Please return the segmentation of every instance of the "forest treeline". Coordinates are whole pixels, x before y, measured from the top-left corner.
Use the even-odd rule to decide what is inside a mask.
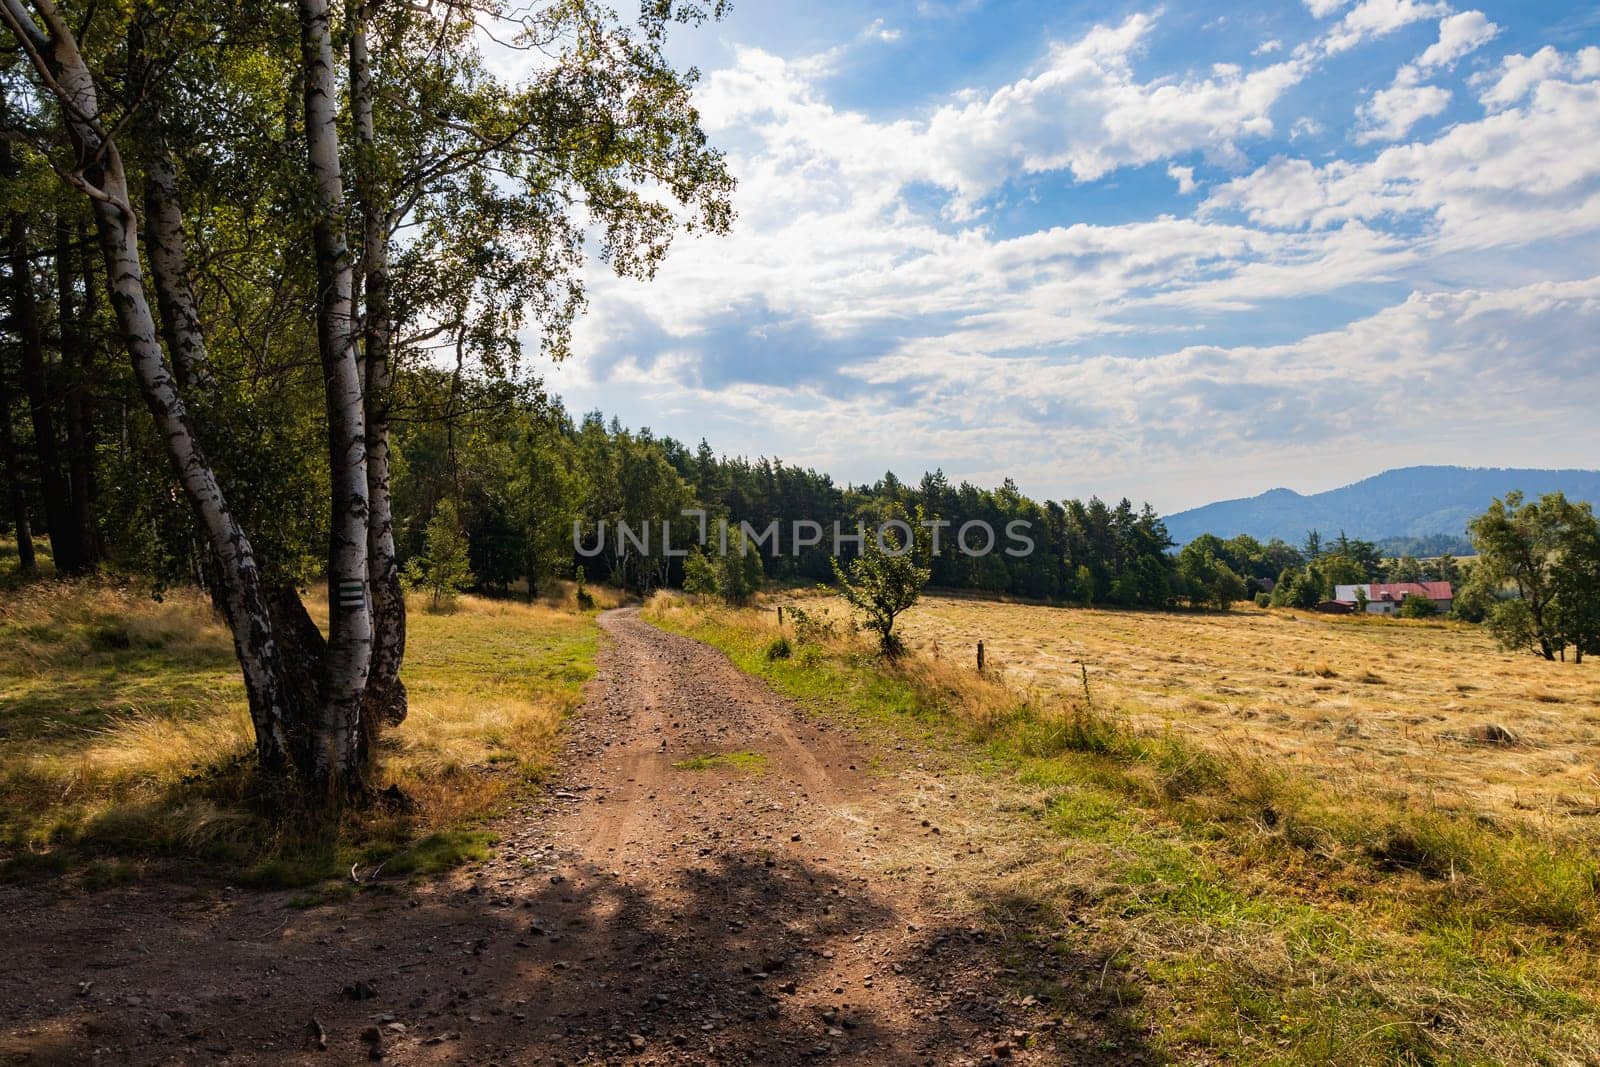
[[[782,584],[832,582],[831,557],[858,555],[852,534],[918,508],[940,520],[942,535],[929,563],[933,586],[1087,605],[1154,608],[1219,607],[1250,597],[1274,606],[1313,607],[1346,583],[1445,580],[1458,588],[1458,617],[1481,622],[1492,609],[1496,591],[1453,557],[1385,556],[1376,542],[1310,531],[1301,544],[1205,534],[1177,550],[1161,518],[1148,504],[1091,499],[1034,500],[1009,480],[991,489],[929,471],[913,482],[889,472],[871,484],[840,484],[825,472],[767,457],[728,456],[702,438],[695,446],[591,412],[576,418],[534,386],[426,366],[414,369],[396,388],[391,452],[396,553],[401,565],[425,585],[433,556],[441,585],[502,595],[536,595],[557,579],[583,578],[641,592],[683,585],[690,557],[664,551],[663,522],[670,524],[673,551],[719,551],[718,525],[760,536],[776,527],[776,540],[751,545],[761,580]],[[207,561],[188,512],[148,441],[142,451],[129,448],[143,438],[112,364],[91,380],[74,381],[71,360],[47,360],[52,414],[64,425],[69,404],[86,402],[89,450],[81,466],[96,480],[84,542],[118,568],[168,582],[207,582]],[[301,586],[316,579],[327,528],[316,497],[326,473],[308,448],[305,463],[274,468],[269,506],[255,522],[278,571]],[[46,498],[43,458],[28,423],[9,425],[20,451],[20,491],[38,515]],[[619,523],[653,538],[647,552],[617,537]],[[792,546],[795,523],[815,524],[814,544]],[[58,433],[57,452],[77,456],[75,440]],[[980,525],[963,550],[956,533],[970,522]],[[1025,533],[1027,552],[1005,536],[1007,529]]]
[[[473,581],[494,592],[535,591],[551,577],[568,578],[581,566],[589,580],[615,582],[637,591],[682,584],[686,557],[665,554],[659,540],[663,521],[672,523],[674,549],[689,550],[700,545],[701,526],[684,511],[704,511],[707,551],[720,553],[719,522],[758,538],[776,526],[777,552],[769,539],[758,546],[766,580],[785,583],[831,582],[831,557],[858,554],[850,535],[919,508],[940,523],[938,545],[929,562],[933,586],[1067,602],[1131,607],[1226,606],[1307,562],[1303,549],[1275,540],[1201,538],[1177,552],[1160,516],[1147,504],[1098,499],[1034,500],[1008,479],[996,488],[951,481],[938,469],[909,482],[890,472],[871,484],[841,484],[825,473],[770,457],[724,456],[703,439],[694,446],[644,429],[631,430],[595,411],[574,420],[555,401],[539,400],[509,415],[496,405],[458,398],[449,403],[484,415],[453,423],[409,423],[397,435],[397,511],[402,555],[427,558],[427,524],[439,501],[451,501],[466,536]],[[616,537],[617,523],[651,531],[656,540],[648,554]],[[816,544],[793,546],[795,523],[815,523]],[[847,535],[835,544],[835,528]]]

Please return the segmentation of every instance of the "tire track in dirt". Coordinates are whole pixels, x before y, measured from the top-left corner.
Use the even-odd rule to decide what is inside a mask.
[[[475,871],[305,911],[286,910],[282,893],[185,899],[155,887],[60,902],[30,890],[0,889],[19,950],[0,976],[0,1059],[75,1063],[94,1056],[129,1062],[346,1062],[373,1052],[394,1063],[893,1064],[1140,1062],[1138,1037],[1114,1006],[1088,994],[1046,994],[1064,976],[1086,982],[1104,960],[1022,940],[997,945],[979,914],[951,915],[948,880],[973,874],[942,874],[959,847],[917,818],[915,774],[864,770],[889,754],[837,723],[809,717],[706,645],[652,628],[631,609],[601,616],[606,642],[583,709],[571,722],[557,776],[542,796],[502,822],[496,858]],[[745,764],[685,769],[686,760],[747,753]],[[315,1017],[331,1051],[307,1050],[306,1026]],[[97,942],[73,940],[93,928]]]

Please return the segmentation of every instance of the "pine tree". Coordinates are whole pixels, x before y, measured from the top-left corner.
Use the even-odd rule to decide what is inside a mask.
[[[430,593],[430,610],[437,612],[452,607],[458,594],[472,586],[473,578],[469,560],[468,541],[462,530],[458,510],[452,501],[441,500],[427,526],[426,540],[427,556],[409,560],[404,571],[411,587]]]

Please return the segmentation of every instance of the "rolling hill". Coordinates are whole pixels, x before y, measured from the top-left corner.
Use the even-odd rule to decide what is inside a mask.
[[[1393,538],[1438,535],[1464,536],[1467,522],[1485,509],[1493,498],[1517,489],[1532,497],[1559,490],[1571,498],[1600,504],[1600,471],[1571,469],[1560,470],[1418,466],[1387,471],[1347,486],[1307,496],[1286,488],[1276,488],[1253,497],[1216,502],[1165,517],[1172,538],[1182,544],[1207,531],[1226,538],[1243,532],[1264,541],[1276,537],[1297,545],[1315,528],[1328,538],[1342,531],[1353,537],[1377,541]]]

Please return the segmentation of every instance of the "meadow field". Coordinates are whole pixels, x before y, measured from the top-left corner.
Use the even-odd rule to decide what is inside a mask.
[[[536,604],[463,596],[449,613],[430,613],[422,596],[412,599],[406,677],[411,697],[407,723],[382,737],[378,786],[398,785],[410,802],[404,812],[378,808],[309,837],[264,818],[251,794],[252,729],[230,637],[200,591],[178,588],[155,601],[146,587],[86,580],[35,583],[8,589],[0,599],[0,870],[14,875],[66,871],[98,880],[126,878],[152,863],[210,861],[267,884],[309,884],[361,862],[431,870],[484,852],[487,835],[480,827],[522,783],[537,780],[554,754],[559,723],[579,702],[599,640],[592,613],[578,611],[569,587]],[[313,600],[308,605],[321,622],[327,604]]]
[[[1600,1063],[1600,881],[1590,815],[1573,802],[1592,789],[1593,683],[1590,668],[1505,656],[1462,625],[1377,622],[1241,610],[1226,615],[1082,610],[930,595],[902,619],[911,648],[891,662],[847,626],[840,601],[813,593],[786,593],[739,611],[663,593],[645,611],[656,624],[722,646],[737,663],[813,709],[888,732],[891,745],[943,736],[964,744],[938,773],[941,822],[957,822],[986,847],[1023,830],[1034,840],[968,881],[972,895],[988,899],[1001,936],[1030,936],[1019,916],[1047,914],[1064,943],[1093,944],[1109,961],[1098,982],[1117,984],[1119,1002],[1136,1004],[1157,1049],[1178,1063]],[[1487,721],[1521,733],[1511,746],[1471,740],[1471,729]],[[990,660],[981,676],[973,660],[981,636]],[[774,606],[789,608],[780,631]]]
[[[910,647],[932,657],[972,662],[977,640],[985,640],[988,665],[1016,689],[1076,694],[1087,676],[1092,697],[1145,732],[1165,730],[1309,774],[1341,792],[1528,819],[1553,828],[1600,832],[1600,674],[1592,664],[1574,665],[1501,650],[1481,627],[1463,623],[1313,614],[1242,606],[1226,614],[1095,610],[990,601],[958,596],[929,596],[903,618]]]

